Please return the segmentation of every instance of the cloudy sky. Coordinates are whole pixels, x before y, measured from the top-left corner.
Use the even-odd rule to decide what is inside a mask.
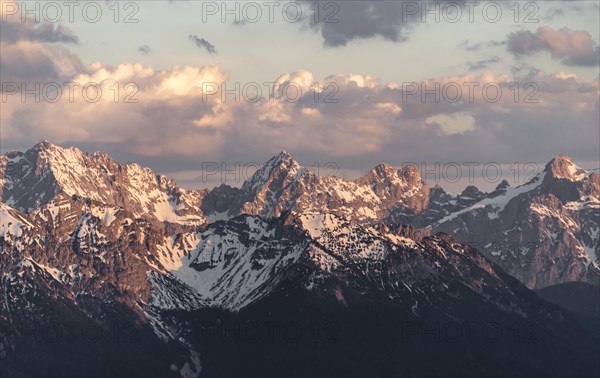
[[[462,178],[469,177],[467,164],[479,163],[473,174],[480,177],[486,164],[502,165],[504,177],[513,177],[518,166],[521,180],[531,171],[529,163],[543,164],[559,153],[573,156],[583,167],[598,168],[600,148],[599,113],[599,7],[597,1],[486,2],[440,1],[257,2],[155,1],[16,2],[0,0],[1,152],[25,150],[44,139],[63,146],[74,145],[86,151],[104,150],[121,162],[135,161],[175,178],[185,187],[212,186],[219,178],[202,175],[202,167],[215,162],[230,167],[264,161],[284,149],[304,165],[322,167],[335,163],[337,175],[356,177],[382,161],[398,167],[409,162],[428,166],[437,181],[456,175],[442,167],[463,166]]]

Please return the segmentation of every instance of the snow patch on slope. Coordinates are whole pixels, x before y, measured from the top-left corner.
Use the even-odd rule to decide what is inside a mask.
[[[32,224],[23,217],[19,216],[15,210],[8,206],[0,202],[0,237],[3,237],[9,234],[17,238],[21,236],[23,231],[22,230],[23,226],[32,227]]]
[[[463,214],[479,209],[484,209],[488,207],[492,210],[488,212],[488,217],[491,219],[497,219],[500,213],[512,199],[524,193],[530,192],[540,186],[542,183],[543,174],[541,172],[529,182],[523,185],[513,188],[509,187],[505,192],[497,196],[489,198],[486,198],[466,208],[451,214],[438,221],[437,224],[441,224],[451,220]]]

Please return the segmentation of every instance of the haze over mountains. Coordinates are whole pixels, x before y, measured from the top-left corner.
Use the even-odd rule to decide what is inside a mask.
[[[14,324],[43,325],[65,319],[90,322],[105,330],[113,321],[133,321],[132,334],[149,342],[147,349],[117,350],[133,359],[153,358],[151,366],[130,368],[133,375],[254,375],[267,363],[267,374],[278,375],[293,365],[299,375],[311,375],[328,365],[334,374],[440,374],[434,363],[441,353],[445,373],[568,375],[593,375],[597,371],[597,342],[565,311],[540,299],[530,290],[575,281],[598,286],[600,274],[600,173],[582,170],[567,156],[557,156],[533,180],[515,189],[503,183],[491,194],[469,187],[456,198],[424,182],[415,166],[396,169],[383,163],[356,180],[317,176],[284,152],[273,157],[239,188],[222,185],[211,190],[184,190],[168,178],[135,164],[119,164],[103,153],[86,154],[75,148],[63,148],[44,141],[26,152],[11,152],[0,157],[0,259],[1,265],[0,362],[9,374],[38,374],[19,354],[30,347]],[[251,322],[322,323],[325,319],[338,327],[337,341],[329,345],[285,342],[233,345],[220,339],[211,344],[204,342],[206,320],[230,327]],[[505,337],[495,343],[485,340],[431,345],[422,339],[407,343],[397,324],[420,322],[430,327],[451,322],[463,325],[472,321],[485,328],[491,324],[503,330],[525,326],[535,328],[535,343]],[[45,367],[66,374],[86,374],[116,362],[112,352],[85,345],[82,359],[59,366],[48,356]],[[57,345],[36,344],[39,353],[50,356],[74,346],[62,340]],[[353,358],[346,357],[362,342],[374,347]],[[499,354],[515,362],[511,367],[502,364]],[[291,354],[281,352],[282,345],[293,350]],[[313,367],[299,363],[309,357]],[[389,332],[390,339],[374,337]],[[236,363],[227,365],[225,354]]]

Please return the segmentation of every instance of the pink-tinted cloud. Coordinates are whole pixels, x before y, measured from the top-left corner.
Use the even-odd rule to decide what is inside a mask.
[[[580,66],[594,66],[600,64],[600,50],[598,44],[592,40],[590,33],[586,31],[576,30],[572,30],[565,28],[559,30],[555,30],[547,26],[543,26],[538,28],[536,32],[526,31],[518,31],[509,35],[507,46],[509,51],[518,56],[531,55],[543,51],[548,51],[556,59],[560,59],[565,65]]]
[[[291,101],[277,87],[274,96],[251,102],[229,96],[224,101],[219,91],[206,93],[205,83],[221,83],[228,80],[227,72],[218,66],[187,66],[158,71],[138,64],[104,65],[97,63],[85,67],[85,72],[73,78],[81,83],[98,82],[104,95],[98,102],[90,102],[78,97],[72,104],[66,96],[56,103],[23,104],[18,96],[9,96],[2,115],[3,134],[9,141],[30,142],[46,139],[59,143],[82,145],[109,151],[128,160],[168,162],[182,169],[192,169],[198,162],[231,159],[258,161],[285,148],[302,159],[343,162],[358,170],[382,161],[393,163],[416,160],[501,161],[508,159],[543,161],[558,153],[566,153],[588,160],[597,154],[598,81],[589,82],[572,75],[539,73],[525,79],[536,85],[527,89],[520,82],[519,99],[515,101],[514,77],[490,72],[433,78],[422,83],[383,83],[367,75],[336,75],[318,80],[307,70],[284,74],[273,80],[281,85],[297,84],[305,93]],[[136,83],[138,103],[114,102],[112,87],[119,86],[122,95],[132,92],[123,88],[124,83]],[[413,84],[425,89],[440,88],[439,97],[414,92]],[[462,100],[454,101],[456,87],[462,91]],[[501,89],[502,95],[496,99],[496,89]]]

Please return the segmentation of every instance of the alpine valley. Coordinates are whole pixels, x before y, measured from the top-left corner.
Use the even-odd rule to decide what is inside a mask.
[[[43,142],[24,152],[10,152],[0,157],[0,376],[137,376],[141,377],[252,376],[600,376],[600,172],[581,169],[568,156],[557,156],[525,184],[513,188],[504,181],[490,194],[471,186],[455,197],[439,187],[429,188],[415,167],[394,168],[383,163],[356,180],[320,176],[299,164],[286,151],[272,157],[238,188],[222,185],[211,190],[185,190],[172,180],[136,164],[120,164],[101,151],[92,154]]]

